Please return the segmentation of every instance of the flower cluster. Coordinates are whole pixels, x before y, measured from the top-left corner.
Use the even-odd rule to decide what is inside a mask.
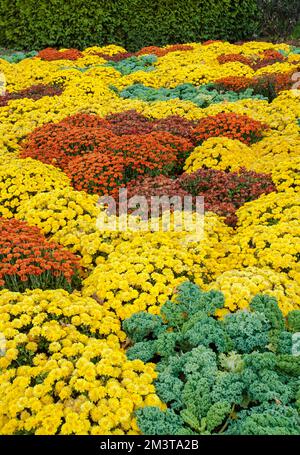
[[[252,79],[250,78],[245,77],[241,76],[231,76],[227,77],[223,77],[219,79],[216,80],[214,84],[216,88],[220,90],[229,91],[240,92],[245,90],[250,87],[252,83]]]
[[[48,85],[38,84],[40,85],[35,85],[17,92],[7,93],[3,96],[0,97],[0,107],[8,105],[8,101],[21,99],[26,98],[37,100],[45,96],[51,97],[61,95],[63,89],[58,86]]]
[[[78,190],[84,190],[89,193],[96,193],[100,195],[115,195],[118,188],[123,186],[131,180],[146,174],[154,175],[158,173],[170,173],[175,172],[177,166],[182,166],[185,157],[191,148],[191,144],[187,140],[179,138],[168,133],[153,132],[145,135],[124,135],[107,142],[103,147],[99,147],[98,152],[88,153],[70,160],[66,173],[71,179],[73,186]]]
[[[48,242],[40,232],[38,228],[29,226],[25,223],[14,219],[10,220],[4,218],[0,218],[0,263],[1,267],[0,276],[0,288],[4,287],[14,291],[22,291],[35,288],[46,289],[64,288],[70,290],[79,284],[79,267],[78,258],[72,253],[53,242]]]
[[[176,206],[176,202],[179,201],[180,209],[183,205],[183,197],[190,196],[189,192],[185,191],[177,179],[172,179],[169,177],[163,175],[159,175],[155,177],[141,177],[128,183],[127,188],[127,198],[130,199],[140,195],[145,198],[147,202],[146,212],[139,216],[143,215],[147,217],[151,215],[151,208],[152,198],[155,197],[160,198],[161,203],[158,208],[159,212],[157,213],[161,213],[165,210],[169,210],[173,211]],[[132,207],[129,209],[129,213],[139,208],[137,203],[137,206]],[[119,207],[121,213],[127,207],[122,207],[122,202]]]
[[[41,50],[36,56],[42,60],[48,61],[63,60],[69,60],[73,61],[78,59],[82,57],[82,53],[79,50],[75,49],[71,49],[59,50],[52,48],[48,48]]]
[[[70,181],[64,173],[52,166],[44,164],[39,161],[29,158],[25,159],[13,159],[0,165],[0,214],[6,217],[10,217],[14,215],[21,204],[35,195],[41,195],[49,191],[67,188],[70,186]]]
[[[153,314],[157,314],[161,305],[171,296],[176,286],[192,276],[201,286],[216,278],[218,274],[231,268],[229,256],[231,251],[230,238],[231,231],[217,215],[208,212],[205,216],[204,231],[199,240],[198,236],[188,231],[176,232],[134,232],[130,235],[129,241],[118,243],[105,262],[98,265],[84,282],[83,295],[89,296],[96,295],[105,308],[112,309],[121,319],[125,318],[138,311],[146,310]],[[197,219],[196,223],[201,223],[201,219]]]
[[[115,54],[112,55],[99,52],[97,52],[93,55],[98,55],[98,56],[103,58],[106,60],[114,62],[118,62],[123,60],[134,56],[134,53],[128,52],[119,52]]]
[[[292,89],[293,83],[292,72],[288,72],[284,73],[266,73],[252,78],[241,76],[233,76],[221,78],[215,81],[214,86],[219,90],[241,92],[245,91],[246,89],[250,89],[254,95],[260,95],[272,102],[281,91]]]
[[[234,54],[223,54],[219,56],[218,57],[218,62],[221,64],[223,64],[231,62],[239,62],[246,65],[251,66],[252,64],[252,59],[241,54],[237,53],[238,54],[232,53]]]
[[[239,309],[243,309],[248,308],[249,303],[254,296],[258,294],[266,294],[275,297],[278,301],[279,306],[284,315],[295,309],[300,309],[300,303],[299,284],[295,280],[291,280],[286,274],[276,272],[268,268],[251,266],[241,270],[235,270],[227,271],[222,274],[213,282],[208,287],[208,289],[219,290],[223,292],[225,299],[225,307],[228,312],[233,312]],[[222,310],[219,315],[223,315],[227,313]]]
[[[292,78],[293,72],[287,72],[285,73],[267,73],[257,77],[253,79],[253,81],[250,85],[251,88],[253,88],[254,93],[259,93],[266,97],[270,101],[276,98],[277,95],[282,91],[291,89],[294,83]]]
[[[103,120],[95,116],[79,115],[68,118],[57,124],[50,123],[36,129],[22,144],[21,158],[30,157],[41,161],[47,164],[52,164],[61,168],[65,169],[72,158],[78,155],[94,151],[100,150],[101,145],[105,145],[109,139],[114,137],[110,131],[106,127],[101,127]]]
[[[187,209],[184,198],[191,203],[190,209],[197,207],[195,197],[201,195],[204,199],[204,207],[206,211],[211,211],[221,216],[225,216],[225,221],[228,225],[235,226],[237,221],[236,210],[247,202],[257,199],[261,195],[275,192],[276,188],[269,175],[255,173],[242,168],[237,172],[226,172],[214,169],[208,169],[202,168],[193,173],[185,173],[175,180],[162,175],[155,177],[142,177],[134,181],[129,182],[127,186],[127,198],[130,199],[136,196],[142,196],[146,198],[147,204],[147,209],[145,215],[151,215],[151,204],[154,197],[158,197],[160,213],[165,210],[173,210],[179,207]],[[132,207],[132,210],[138,209],[139,201],[136,206]],[[122,212],[122,205],[120,209]]]
[[[266,49],[254,56],[248,56],[238,53],[223,54],[218,56],[218,62],[221,64],[225,64],[231,62],[239,62],[245,65],[250,66],[253,70],[257,71],[261,68],[267,67],[274,64],[278,62],[283,62],[287,60],[287,57],[280,52],[274,49]]]
[[[239,226],[245,228],[256,225],[265,226],[271,226],[276,225],[280,222],[289,222],[296,221],[299,216],[300,204],[299,194],[295,191],[289,191],[287,192],[281,192],[277,193],[273,192],[267,195],[263,195],[259,199],[248,202],[241,206],[237,212]]]
[[[72,190],[72,188],[66,187],[67,188],[53,190],[48,192],[41,192],[32,197],[28,200],[23,202],[20,206],[16,218],[27,221],[31,225],[39,227],[45,234],[54,234],[61,229],[71,223],[75,223],[78,219],[82,219],[88,222],[94,220],[100,215],[100,209],[97,205],[98,197],[86,194],[87,193]]]
[[[74,219],[68,220],[64,227],[60,227],[56,232],[50,235],[52,240],[57,242],[80,257],[80,262],[85,271],[90,272],[98,265],[104,263],[107,259],[109,254],[113,252],[116,245],[124,241],[129,241],[132,237],[126,232],[115,232],[111,230],[102,230],[99,232],[96,219],[87,219],[88,217],[81,216]]]
[[[252,145],[252,151],[256,158],[250,165],[251,168],[258,172],[270,173],[278,191],[283,192],[294,190],[297,192],[299,187],[299,156],[300,138],[296,135],[287,137],[283,136],[276,137],[269,137],[264,139],[259,143]]]
[[[214,116],[209,116],[199,122],[194,131],[198,144],[200,144],[204,141],[212,137],[217,137],[221,136],[240,141],[248,145],[256,142],[262,138],[263,130],[267,127],[260,122],[252,119],[246,115],[242,115],[231,113],[221,113]]]
[[[297,76],[300,66],[300,54],[293,46],[255,41],[235,44],[215,40],[161,47],[150,46],[133,53],[117,45],[93,46],[84,50],[47,48],[39,52],[12,54],[11,58],[0,58],[0,73],[5,75],[5,94],[0,100],[0,331],[7,344],[0,358],[0,434],[139,434],[151,420],[152,412],[162,420],[155,421],[156,432],[167,433],[169,417],[179,419],[178,410],[171,412],[175,402],[186,402],[188,394],[198,409],[186,408],[180,418],[189,431],[221,431],[228,415],[234,420],[227,430],[237,431],[250,403],[248,397],[237,399],[238,410],[217,401],[209,413],[200,411],[206,403],[199,396],[207,387],[196,352],[190,352],[192,361],[178,369],[191,368],[197,377],[188,390],[176,389],[176,400],[166,398],[163,405],[155,365],[126,357],[137,351],[121,328],[121,321],[142,311],[149,331],[167,308],[172,321],[183,321],[189,313],[193,327],[185,325],[181,346],[186,349],[187,335],[204,340],[211,352],[209,333],[229,321],[234,321],[228,335],[239,338],[240,332],[247,333],[242,342],[251,344],[264,338],[261,310],[263,306],[272,325],[278,316],[274,297],[287,320],[275,347],[273,335],[264,345],[267,350],[280,349],[278,356],[292,376],[294,398],[299,370],[295,355],[287,361],[284,356],[287,348],[297,354],[299,341],[300,275],[299,134],[300,94]],[[148,203],[145,215],[151,214],[152,197],[166,197],[150,219],[142,216],[138,205],[124,213],[122,202],[116,203],[117,213],[110,211],[99,195],[117,195],[119,188],[126,189],[128,198],[143,196]],[[234,367],[237,353],[225,359],[220,354],[215,373],[206,375],[217,390],[220,380],[227,395],[237,391],[235,373],[224,372],[223,362]],[[284,409],[278,427],[273,404],[259,413],[259,428],[265,431],[265,421],[273,433],[295,431],[293,418],[287,423]],[[178,357],[176,332],[167,330],[158,353],[172,353],[168,361],[173,366],[187,357],[185,351]],[[268,386],[272,383],[260,359],[260,353],[253,353],[258,380],[255,396],[266,395],[261,380],[263,374]],[[196,283],[202,290],[190,283],[184,299],[188,313],[181,311],[178,286],[186,280]],[[186,196],[192,202],[192,209],[179,210],[177,200]],[[204,197],[204,213],[195,213],[196,196]],[[133,324],[130,339],[137,339],[141,326]],[[259,309],[252,310],[249,305],[254,296]],[[252,388],[252,378],[245,373],[246,385]],[[171,383],[167,383],[166,394],[178,385]],[[188,383],[187,376],[179,376],[180,384]],[[145,362],[153,358],[139,352]],[[152,336],[148,346],[158,346]],[[255,416],[245,416],[249,426]],[[263,352],[267,363],[272,352]],[[209,314],[198,311],[202,306],[209,310]],[[217,304],[214,316],[211,303]],[[286,387],[280,396],[289,394]]]
[[[118,319],[93,299],[70,294],[62,290],[44,291],[40,290],[28,291],[22,294],[5,290],[0,293],[0,309],[1,315],[0,330],[6,337],[7,350],[4,356],[0,358],[0,391],[1,395],[0,416],[0,434],[30,434],[43,435],[64,434],[119,435],[140,433],[134,417],[135,409],[147,405],[163,406],[155,393],[153,381],[156,377],[153,364],[127,360],[121,344],[125,341],[126,336],[122,331]]]
[[[193,50],[193,46],[186,44],[177,44],[173,45],[169,45],[164,48],[162,48],[155,46],[148,46],[143,48],[136,52],[136,55],[154,54],[158,57],[162,57],[170,52],[184,51],[188,51]]]
[[[63,169],[70,178],[74,188],[92,193],[105,194],[114,194],[114,190],[140,175],[149,173],[154,174],[158,172],[175,172],[180,169],[193,146],[187,139],[164,131],[159,131],[159,122],[154,122],[153,128],[144,116],[139,116],[134,110],[124,115],[111,115],[105,120],[93,115],[78,114],[65,119],[57,124],[48,124],[35,130],[22,145],[21,156],[38,159],[48,164],[53,164]],[[138,134],[141,128],[144,134]]]
[[[195,141],[195,136],[194,132],[195,122],[181,117],[178,115],[169,116],[164,118],[155,120],[152,124],[154,130],[165,131],[175,135],[177,135],[187,139],[192,143],[196,142]]]
[[[123,135],[138,134],[144,134],[152,132],[153,130],[152,122],[146,117],[136,111],[137,110],[132,109],[127,111],[112,114],[106,117],[107,123],[107,127],[110,128],[113,133],[119,136]]]
[[[205,210],[214,212],[221,216],[225,216],[227,224],[234,226],[237,221],[236,210],[247,202],[257,199],[263,194],[268,194],[277,190],[270,176],[263,174],[259,174],[242,168],[237,172],[227,172],[211,169],[200,168],[196,172],[183,174],[177,181],[183,189],[194,196],[204,196]]]
[[[237,266],[241,268],[252,266],[261,267],[267,267],[275,271],[288,274],[291,279],[299,280],[300,274],[300,228],[298,220],[292,220],[291,222],[281,221],[276,224],[266,225],[257,224],[245,228],[241,226],[236,233],[234,240],[237,248],[235,261]]]
[[[259,58],[255,60],[253,64],[251,65],[254,70],[258,70],[258,69],[266,67],[270,65],[272,65],[278,62],[283,62],[287,59],[286,58],[283,54],[276,50],[270,49],[266,49],[261,53],[259,54]]]
[[[224,137],[213,137],[204,142],[201,146],[196,147],[187,159],[184,168],[187,173],[192,173],[203,167],[228,171],[236,171],[242,167],[250,168],[255,158],[255,156],[251,148],[242,142],[236,139],[231,139]]]
[[[293,189],[298,192],[300,188],[300,175],[299,171],[300,167],[300,156],[294,157],[289,160],[284,161],[276,160],[272,169],[272,178],[276,186],[279,191],[285,191],[289,189]]]

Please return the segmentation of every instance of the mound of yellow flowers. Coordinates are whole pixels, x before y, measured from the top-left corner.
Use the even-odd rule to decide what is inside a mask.
[[[6,338],[6,353],[0,360],[0,434],[137,434],[138,430],[134,417],[134,410],[142,405],[160,404],[152,383],[156,375],[153,364],[144,365],[141,361],[128,361],[122,345],[126,338],[114,313],[106,309],[93,299],[59,290],[51,291],[33,290],[22,294],[4,290],[0,294],[0,330]]]

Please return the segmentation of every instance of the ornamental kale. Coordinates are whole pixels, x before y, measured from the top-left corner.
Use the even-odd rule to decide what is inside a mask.
[[[166,88],[162,87],[158,88],[154,88],[145,86],[142,84],[138,83],[127,87],[119,93],[120,97],[127,99],[138,99],[149,102],[158,101],[165,101],[173,99],[178,99],[195,103],[199,108],[205,108],[212,104],[215,104],[225,102],[234,102],[245,99],[268,99],[259,94],[254,94],[253,89],[249,88],[241,92],[219,90],[217,88],[213,83],[201,85],[199,88],[190,83],[181,84],[174,88]],[[132,57],[123,61],[131,61],[137,57]],[[121,69],[114,64],[115,68],[121,71]]]
[[[218,291],[205,292],[189,281],[179,287],[174,299],[165,303],[162,307],[160,317],[141,312],[124,321],[123,326],[133,344],[127,351],[128,358],[157,362],[158,377],[155,384],[157,394],[169,407],[165,412],[156,407],[145,407],[137,411],[137,420],[142,433],[149,435],[188,435],[205,434],[256,435],[272,434],[289,435],[300,434],[300,332],[300,311],[292,311],[285,320],[275,298],[264,295],[258,295],[251,301],[249,309],[226,315],[223,319],[216,318],[216,311],[224,307],[224,295]]]
[[[300,312],[297,310],[292,310],[287,316],[288,331],[293,332],[293,333],[300,332]]]
[[[156,68],[152,65],[157,61],[157,57],[154,55],[149,54],[149,55],[138,56],[140,57],[133,56],[117,62],[110,61],[104,65],[112,67],[118,71],[123,75],[128,75],[134,72],[142,70],[143,71],[151,71]]]

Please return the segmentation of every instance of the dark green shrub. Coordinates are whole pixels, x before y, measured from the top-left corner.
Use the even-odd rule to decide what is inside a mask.
[[[73,47],[82,48],[96,44],[116,43],[134,51],[144,46],[217,39],[238,40],[251,37],[258,26],[256,0],[187,0],[183,2],[179,0],[153,0],[149,3],[142,0],[87,0],[83,2],[79,0],[72,0],[66,1],[54,0],[0,0],[0,45],[21,49],[41,49],[49,46],[58,47]]]
[[[293,39],[300,39],[300,22],[298,23],[297,23],[292,32],[291,37]]]
[[[260,33],[264,36],[279,37],[286,37],[290,35],[299,21],[300,19],[300,4],[299,0],[257,0],[260,11],[260,14],[262,18],[262,24]]]

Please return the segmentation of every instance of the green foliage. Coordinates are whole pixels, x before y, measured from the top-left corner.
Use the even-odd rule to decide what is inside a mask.
[[[300,5],[299,0],[257,0],[258,5],[261,17],[261,26],[259,32],[265,36],[267,35],[273,37],[288,37],[292,33],[300,19]]]
[[[144,56],[137,57],[135,56],[127,58],[118,62],[109,61],[105,66],[110,66],[121,72],[122,75],[127,75],[137,71],[151,71],[156,68],[152,65],[157,61],[157,57],[154,55],[142,55]]]
[[[292,354],[295,356],[299,356],[300,354],[300,332],[299,332],[292,334]]]
[[[300,332],[300,315],[299,311],[295,310],[292,310],[287,316],[287,322],[289,330],[290,331],[296,333],[296,332]]]
[[[272,329],[284,330],[285,324],[284,318],[279,308],[277,303],[276,298],[268,296],[262,295],[256,295],[252,300],[250,304],[250,308],[254,311],[258,312],[263,313],[269,322]]]
[[[236,434],[245,435],[299,435],[300,427],[300,421],[298,412],[293,408],[289,406],[267,405],[263,405],[247,411],[241,411],[240,418],[234,421],[226,434],[238,435]]]
[[[296,39],[299,40],[300,38],[300,22],[298,23],[297,23],[292,32],[291,37],[292,39]]]
[[[131,318],[125,320],[123,323],[123,328],[134,343],[142,341],[146,338],[148,339],[152,337],[156,338],[160,332],[164,330],[163,321],[159,316],[155,315],[145,312],[135,313]]]
[[[293,362],[290,362],[290,356],[288,355],[280,355],[276,356],[276,368],[277,368],[279,372],[296,377],[300,377],[300,355],[296,356],[293,358]]]
[[[256,0],[187,0],[183,2],[179,0],[155,0],[148,2],[141,0],[87,0],[83,2],[79,0],[71,0],[65,3],[58,0],[0,0],[0,45],[22,49],[39,49],[50,46],[57,47],[71,47],[82,48],[96,44],[116,43],[134,51],[144,46],[155,45],[164,45],[169,43],[197,41],[211,39],[237,40],[251,37],[258,26],[258,20]]]
[[[142,416],[146,416],[144,427],[144,434],[159,435],[168,435],[176,433],[180,431],[182,424],[182,420],[173,410],[169,410],[162,412],[159,408],[155,407],[148,407],[143,410],[141,409],[137,411],[137,417]]]
[[[264,314],[256,312],[247,312],[239,311],[229,315],[224,320],[225,330],[233,342],[233,350],[243,353],[249,353],[255,350],[264,350],[268,342],[269,338],[270,326]]]
[[[10,51],[11,52],[6,52],[1,49],[0,52],[0,58],[9,62],[10,63],[17,63],[24,59],[29,58],[35,57],[37,54],[37,52],[36,51],[26,52],[22,52],[18,51],[14,52]]]
[[[203,434],[227,434],[256,435],[273,434],[291,435],[300,433],[300,418],[298,413],[300,398],[300,349],[298,345],[300,338],[297,325],[300,311],[293,311],[285,320],[274,298],[260,294],[251,301],[249,310],[241,310],[225,316],[222,320],[216,318],[215,312],[224,306],[224,295],[218,291],[203,292],[194,284],[187,282],[180,285],[174,302],[169,301],[162,306],[160,317],[141,312],[124,321],[123,327],[132,341],[137,341],[127,352],[128,359],[139,359],[157,362],[158,377],[155,383],[156,393],[168,406],[168,410],[164,411],[154,407],[145,407],[137,412],[138,425],[144,434],[168,434],[172,435]]]
[[[225,101],[230,102],[235,102],[244,99],[268,99],[260,95],[254,95],[252,89],[248,89],[244,91],[237,93],[233,91],[219,92],[214,86],[214,84],[208,84],[197,87],[189,83],[179,85],[175,88],[154,88],[145,86],[142,84],[134,84],[122,90],[119,94],[122,98],[129,99],[138,99],[149,102],[154,101],[163,101],[177,98],[181,100],[191,101],[197,105],[198,107],[205,108],[212,104],[220,103]]]

